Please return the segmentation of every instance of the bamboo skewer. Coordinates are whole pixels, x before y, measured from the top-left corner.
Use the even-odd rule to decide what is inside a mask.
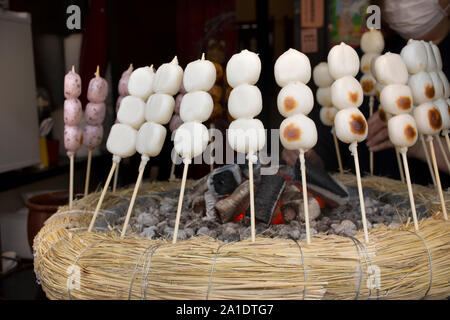
[[[443,134],[446,140],[447,146],[450,153],[450,141],[448,133],[448,132],[447,128],[446,130],[443,130]]]
[[[146,163],[143,165],[141,165],[137,179],[130,202],[127,212],[125,221],[122,229],[121,236],[123,238],[126,232],[130,217],[131,217],[131,213],[133,209],[139,187],[140,187],[144,172]]]
[[[351,143],[349,148],[354,158],[356,177],[357,177],[357,181],[359,197],[361,210],[362,220],[364,232],[365,240],[366,243],[369,243],[368,232],[366,216],[364,198],[362,186],[360,173],[360,169],[357,148],[357,144],[358,143],[355,142]]]
[[[373,176],[374,170],[374,155],[373,151],[370,151],[369,156],[370,174],[371,175]],[[370,118],[373,114],[374,104],[374,96],[370,96],[369,101],[369,116]]]
[[[405,170],[406,179],[407,183],[409,196],[410,200],[411,209],[414,223],[415,230],[418,231],[419,229],[418,220],[416,210],[413,193],[408,164],[407,157],[407,149],[403,147],[400,151],[401,154],[403,159],[403,163]]]
[[[114,178],[113,183],[112,192],[116,192],[117,185],[118,181],[119,170],[120,164],[118,163],[115,170],[114,174]]]
[[[442,142],[439,136],[436,136],[436,139],[438,143],[440,149],[448,169],[450,174],[450,163],[447,154],[445,150]]]
[[[74,156],[73,154],[69,156],[70,162],[70,170],[69,175],[70,173],[69,182],[69,209],[72,209],[73,201],[73,194],[74,168]]]
[[[304,150],[300,149],[300,163],[301,167],[302,185],[303,196],[304,208],[304,214],[306,233],[307,244],[311,244],[310,227],[309,215],[308,200],[307,190],[306,173],[306,168],[305,163]]]
[[[89,188],[90,174],[91,168],[92,154],[92,150],[89,150],[88,152],[87,165],[85,183],[84,196],[87,196],[89,192]]]
[[[255,221],[254,200],[254,186],[253,167],[252,156],[253,155],[249,154],[249,159],[248,163],[249,167],[249,177],[250,205],[251,225],[251,241],[255,243],[255,235],[256,231],[255,230]]]
[[[395,147],[395,151],[398,165],[399,171],[400,176],[402,184],[403,183],[405,183],[405,177],[404,172],[403,168],[404,169],[402,165],[399,151],[397,147]]]
[[[332,133],[334,141],[336,152],[337,158],[340,174],[342,174],[344,173],[342,161],[339,145],[339,143],[333,126],[332,131]]]
[[[436,180],[431,162],[429,153],[424,138],[422,134],[420,134],[420,138],[425,154],[425,155],[430,173],[433,183],[436,188],[437,185]]]
[[[443,215],[445,220],[448,220],[446,206],[444,198],[440,179],[439,172],[436,159],[433,142],[433,137],[428,135],[427,139],[429,143],[431,156],[434,169],[435,176],[441,204],[442,210]]]
[[[182,179],[180,191],[178,205],[177,209],[176,220],[174,230],[172,243],[174,244],[177,242],[177,238],[179,227],[181,212],[182,207],[185,188],[186,181],[187,177],[189,163],[187,161],[184,163],[184,167]]]
[[[176,178],[174,172],[175,174],[175,163],[172,162],[171,168],[170,172],[169,181],[174,181]]]
[[[111,181],[112,177],[118,163],[118,162],[113,161],[112,165],[103,189],[95,210],[94,214],[91,220],[88,230],[90,233],[93,227],[104,198],[107,190]]]

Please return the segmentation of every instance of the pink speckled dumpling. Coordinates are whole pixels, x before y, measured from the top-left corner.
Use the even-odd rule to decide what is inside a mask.
[[[101,126],[94,126],[88,125],[84,128],[83,135],[83,143],[88,149],[92,150],[94,149],[102,143],[103,135],[103,127]]]
[[[78,99],[74,98],[72,99],[68,99],[64,101],[64,124],[70,126],[75,126],[81,121],[83,114],[81,103]]]
[[[70,71],[65,75],[64,80],[64,95],[66,99],[74,99],[78,98],[81,94],[81,80],[80,76],[76,73],[72,71]]]
[[[105,117],[106,109],[105,103],[93,103],[91,102],[86,105],[85,114],[86,123],[90,125],[95,126],[101,125]]]
[[[77,126],[67,126],[67,124],[64,128],[64,145],[68,156],[74,155],[76,152],[80,147],[82,143],[82,130]]]
[[[87,97],[90,102],[99,103],[104,102],[107,96],[108,92],[108,84],[106,80],[100,77],[96,77],[90,80],[88,90]]]

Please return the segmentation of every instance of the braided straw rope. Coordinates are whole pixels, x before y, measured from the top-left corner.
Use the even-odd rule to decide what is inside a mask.
[[[49,299],[272,299],[443,299],[450,295],[450,224],[443,220],[437,194],[433,189],[414,185],[415,197],[427,206],[430,216],[420,221],[418,233],[409,221],[397,229],[385,227],[369,230],[370,243],[366,244],[362,232],[350,238],[333,235],[318,234],[313,237],[310,245],[303,241],[257,237],[255,244],[248,240],[225,244],[209,237],[196,237],[172,244],[169,239],[152,240],[139,238],[135,233],[122,238],[116,230],[86,232],[92,214],[82,212],[92,210],[92,203],[99,194],[91,194],[87,198],[74,202],[74,212],[58,215],[46,224],[34,240],[35,271]],[[407,190],[401,182],[379,177],[368,177],[363,179],[363,185],[383,191],[407,194]],[[133,191],[126,189],[106,196],[105,209],[121,201]],[[160,183],[141,188],[140,195],[174,187]],[[68,278],[73,276],[73,267],[75,263],[79,271],[78,285],[68,285]],[[346,184],[354,184],[355,176],[345,175],[338,178]],[[445,192],[446,201],[450,200],[450,192]],[[66,212],[68,207],[60,208],[59,213]]]

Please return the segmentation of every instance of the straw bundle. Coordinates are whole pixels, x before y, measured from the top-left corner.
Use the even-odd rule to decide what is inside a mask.
[[[99,197],[96,193],[74,203],[75,211],[64,213],[69,209],[61,208],[55,216],[48,220],[34,241],[35,271],[49,299],[378,299],[443,299],[450,295],[450,225],[440,215],[437,195],[433,189],[414,185],[417,197],[422,197],[429,210],[430,217],[420,221],[420,231],[416,233],[409,221],[397,229],[382,228],[370,230],[370,243],[365,245],[361,231],[353,238],[321,234],[314,236],[310,246],[305,242],[286,239],[273,239],[258,237],[255,243],[247,241],[224,243],[208,237],[196,237],[173,244],[165,240],[142,239],[134,234],[121,239],[115,230],[99,231],[88,233],[86,229],[91,217],[92,202]],[[406,189],[403,184],[389,179],[369,177],[363,180],[364,185],[383,191],[390,192]],[[105,204],[109,206],[130,194],[131,190],[123,190],[117,193],[108,195]],[[148,194],[155,190],[170,189],[171,185],[159,183],[144,186],[140,194]],[[340,178],[345,183],[355,183],[354,177],[349,175]]]

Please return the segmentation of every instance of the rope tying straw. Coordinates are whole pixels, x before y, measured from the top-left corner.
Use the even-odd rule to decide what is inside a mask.
[[[135,277],[136,272],[140,261],[142,257],[146,254],[149,249],[154,247],[154,245],[153,244],[145,248],[143,252],[138,258],[134,269],[132,275],[130,282],[128,298],[128,300],[131,300],[131,295],[133,284]],[[145,264],[145,259],[144,262],[143,267]]]
[[[297,240],[291,237],[291,241],[292,240],[295,242],[299,249],[300,253],[301,260],[303,268],[304,276],[304,282],[305,282],[303,294],[303,300],[305,300],[306,294],[306,267],[304,262],[304,258],[301,246],[300,245]]]
[[[356,250],[358,254],[360,266],[359,269],[360,273],[359,280],[357,287],[356,295],[354,300],[358,300],[359,297],[362,280],[363,275],[362,270],[362,263],[360,251],[359,247],[356,241],[351,237],[349,237],[353,242],[355,244]]]
[[[75,267],[77,262],[81,257],[87,249],[93,248],[99,244],[105,241],[106,240],[99,240],[91,245],[86,247],[78,254],[73,263],[70,267],[72,267],[72,271],[69,275],[67,279],[67,287],[68,295],[70,300],[73,300],[71,294],[71,287],[72,281],[69,281],[69,278],[72,276],[73,272],[73,267]]]
[[[430,280],[428,288],[423,298],[425,298],[428,294],[431,289],[432,285],[433,275],[433,266],[432,261],[431,254],[427,245],[424,239],[420,235],[415,232],[407,230],[404,231],[407,232],[408,232],[413,234],[417,236],[423,243],[427,252],[430,268]]]
[[[360,245],[359,246],[365,254],[364,261],[365,259],[366,268],[369,269],[367,262],[367,258],[370,264],[371,268],[371,269],[375,274],[375,285],[377,290],[377,294],[376,297],[372,297],[372,289],[369,285],[369,296],[368,298],[376,298],[376,299],[380,298],[379,292],[380,290],[379,280],[376,274],[376,269],[375,269],[369,254],[364,244],[359,240],[358,239],[351,236],[348,236],[355,244]],[[359,296],[359,291],[358,294]]]
[[[154,254],[162,245],[162,244],[158,245],[152,250],[146,269],[145,278],[141,279],[141,297],[143,294],[143,299],[142,297],[141,300],[146,300],[146,293],[148,282],[147,278],[150,271],[150,269],[152,258]],[[144,286],[143,293],[142,292],[142,284],[144,284]],[[144,269],[143,269],[141,274],[143,274]]]
[[[209,279],[207,292],[206,295],[206,300],[209,300],[209,295],[212,283],[212,279],[215,267],[217,257],[220,249],[229,243],[225,243],[220,245],[219,245],[216,251],[213,261],[212,265]],[[229,242],[231,243],[233,242]]]

